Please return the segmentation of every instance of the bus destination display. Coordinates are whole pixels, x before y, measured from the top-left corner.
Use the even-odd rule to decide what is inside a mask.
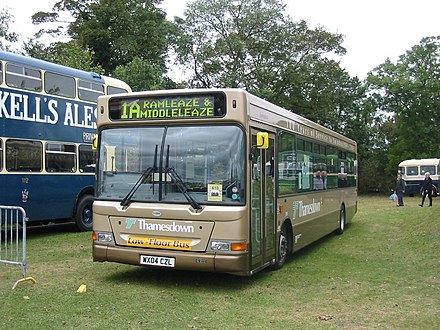
[[[143,97],[136,97],[118,98],[110,99],[109,104],[109,110],[110,119],[115,120],[122,120],[133,121],[137,120],[174,119],[214,118],[219,118],[224,116],[226,111],[225,98],[223,94],[202,95],[180,95],[163,97],[159,96]]]

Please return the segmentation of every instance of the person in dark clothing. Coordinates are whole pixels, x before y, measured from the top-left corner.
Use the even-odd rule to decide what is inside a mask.
[[[425,173],[425,178],[423,182],[422,189],[422,199],[421,204],[418,205],[422,207],[424,207],[423,206],[426,196],[428,196],[429,202],[429,206],[432,206],[432,180],[430,177],[430,173],[428,172]]]
[[[395,187],[395,192],[398,198],[398,205],[396,206],[404,206],[403,197],[403,193],[405,192],[406,184],[402,177],[400,173],[397,175],[397,179]]]

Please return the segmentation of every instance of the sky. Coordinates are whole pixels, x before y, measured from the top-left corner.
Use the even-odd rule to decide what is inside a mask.
[[[294,21],[305,20],[311,28],[322,27],[329,32],[342,34],[344,38],[343,45],[348,52],[341,59],[341,66],[345,68],[351,76],[357,76],[361,79],[365,78],[367,73],[384,62],[388,58],[396,64],[399,56],[404,54],[415,45],[419,44],[422,38],[440,35],[440,0],[434,0],[293,0],[283,0],[287,7],[287,12]],[[40,0],[36,1],[22,0],[0,0],[0,9],[5,9],[14,16],[14,21],[10,26],[10,31],[16,32],[24,39],[32,36],[39,28],[32,25],[30,16],[39,11],[49,11],[58,0]],[[169,20],[176,16],[182,16],[187,3],[192,0],[164,0],[161,6],[166,12]]]

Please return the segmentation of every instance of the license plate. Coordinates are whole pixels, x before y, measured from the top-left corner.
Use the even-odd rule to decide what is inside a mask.
[[[141,255],[140,258],[140,264],[143,265],[157,266],[166,267],[175,267],[175,258],[153,256]]]

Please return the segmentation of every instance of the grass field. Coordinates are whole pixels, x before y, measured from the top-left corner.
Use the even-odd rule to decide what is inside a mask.
[[[405,207],[399,208],[385,196],[379,197],[360,197],[358,213],[343,235],[326,237],[294,255],[280,271],[264,271],[250,278],[208,273],[152,270],[134,266],[92,262],[90,233],[79,233],[69,226],[39,229],[33,228],[28,231],[28,274],[37,280],[36,284],[22,283],[14,291],[10,288],[21,275],[19,267],[0,264],[0,329],[319,329],[439,329],[440,323],[440,198],[434,199],[434,207],[418,207],[419,198],[405,198]],[[75,292],[81,284],[87,284],[87,292],[82,294]]]

